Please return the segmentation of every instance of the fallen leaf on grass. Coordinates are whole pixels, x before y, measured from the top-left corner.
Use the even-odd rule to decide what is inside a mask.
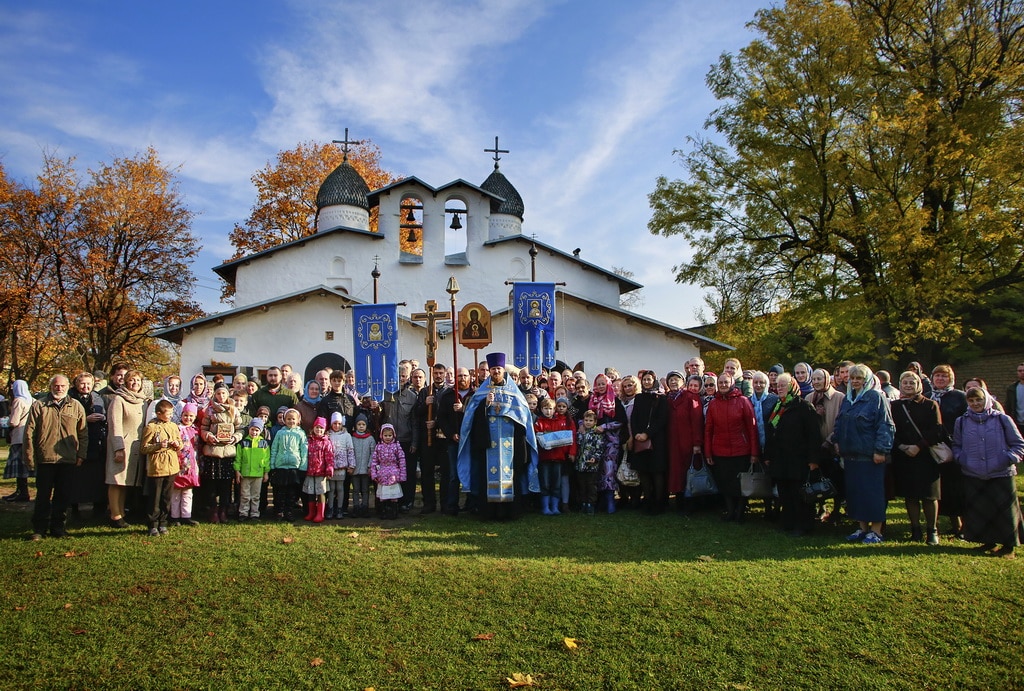
[[[209,632],[207,632],[206,635],[208,637],[214,637],[215,635],[215,633],[211,631]]]
[[[368,547],[368,551],[376,551],[377,548],[373,546],[369,546],[371,547]]]
[[[708,562],[714,561],[714,556],[712,555],[699,555],[697,558],[699,561]]]
[[[72,604],[70,603],[66,603],[63,605],[63,609],[65,610],[69,610],[72,608]]]
[[[506,677],[506,681],[508,682],[510,688],[518,688],[537,685],[532,675],[519,673],[517,672],[510,677]]]
[[[295,541],[293,537],[283,537],[281,541],[283,545],[284,544],[291,544]]]
[[[74,628],[76,629],[72,629],[71,633],[75,635],[81,635],[87,633],[87,630],[82,628]]]
[[[485,533],[485,536],[488,537],[498,537],[498,534],[496,533]]]
[[[579,646],[578,645],[578,639],[568,637],[564,637],[563,642],[567,649],[572,650],[577,650]]]
[[[310,660],[310,665],[313,667],[318,667],[324,664],[324,660],[321,658],[314,658]]]
[[[35,551],[34,557],[38,558],[43,556],[43,552],[41,551],[37,551],[36,553]]]
[[[359,533],[354,531],[348,534],[349,539],[350,538],[357,538],[359,537]]]
[[[496,634],[492,633],[481,633],[473,636],[472,640],[493,640]]]
[[[15,612],[16,611],[25,611],[28,607],[23,605],[19,605],[14,607]]]

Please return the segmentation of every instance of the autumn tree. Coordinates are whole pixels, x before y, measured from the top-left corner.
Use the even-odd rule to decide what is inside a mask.
[[[760,294],[732,302],[741,309],[713,316],[738,321],[770,311],[816,304],[821,318],[859,320],[869,335],[876,359],[889,367],[899,353],[960,340],[969,328],[964,322],[964,307],[1024,285],[1024,202],[1021,110],[1024,94],[1024,3],[999,0],[791,0],[784,5],[758,11],[751,25],[758,37],[735,55],[723,54],[706,79],[720,105],[705,123],[718,137],[694,136],[680,154],[689,177],[683,181],[660,178],[651,196],[651,233],[686,237],[696,249],[692,259],[677,266],[677,278],[713,289],[722,284],[743,287],[742,273]]]
[[[230,235],[231,244],[235,248],[234,259],[313,234],[316,230],[316,196],[322,181],[343,162],[344,152],[333,143],[304,142],[291,149],[279,152],[274,163],[269,163],[253,175],[251,179],[256,189],[257,199],[248,218],[241,224],[236,224]],[[349,147],[348,161],[373,190],[393,182],[393,175],[380,167],[380,149],[371,143],[365,142]],[[370,219],[371,229],[376,230],[376,208]],[[225,290],[224,298],[230,297],[230,290]]]
[[[46,153],[36,187],[21,186],[4,178],[0,191],[4,249],[3,266],[8,282],[0,323],[0,340],[12,376],[31,380],[54,371],[106,369],[115,358],[157,366],[167,364],[169,352],[153,346],[151,330],[192,319],[203,314],[190,295],[194,279],[191,264],[198,251],[197,240],[190,232],[192,213],[186,208],[173,171],[164,166],[152,148],[133,157],[121,158],[90,172],[84,181],[75,170],[73,162]]]

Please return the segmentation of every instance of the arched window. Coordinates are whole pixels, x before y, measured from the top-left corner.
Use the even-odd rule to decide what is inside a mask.
[[[400,247],[400,263],[423,264],[423,203],[421,199],[411,196],[404,197],[400,205],[399,239]]]
[[[461,199],[454,197],[450,197],[445,202],[445,263],[449,265],[465,265],[469,264],[467,255],[468,239],[468,227],[469,221],[466,203]]]

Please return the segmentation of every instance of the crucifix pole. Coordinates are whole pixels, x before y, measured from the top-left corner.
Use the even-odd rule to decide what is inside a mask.
[[[421,313],[412,313],[409,318],[414,321],[426,321],[427,334],[424,340],[426,347],[426,359],[428,366],[432,369],[436,361],[437,335],[436,324],[437,320],[447,320],[453,318],[449,312],[438,312],[436,301],[430,300],[425,303],[425,311]],[[433,418],[433,405],[428,405],[427,416],[428,421]],[[434,395],[433,377],[431,372],[430,395]],[[432,435],[427,434],[427,446],[431,446]]]
[[[457,379],[458,373],[458,314],[455,309],[456,295],[459,292],[460,288],[454,276],[450,276],[446,289],[450,296],[450,310],[452,325],[453,357],[453,369],[454,375]]]

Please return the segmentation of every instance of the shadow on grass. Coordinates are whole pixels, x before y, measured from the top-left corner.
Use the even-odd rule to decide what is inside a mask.
[[[391,535],[390,539],[402,541],[407,555],[413,558],[566,559],[584,563],[623,563],[701,561],[783,561],[787,560],[938,556],[969,553],[973,544],[945,542],[938,547],[901,539],[907,524],[890,523],[893,538],[879,546],[849,543],[844,539],[853,528],[820,526],[810,535],[797,538],[783,533],[776,524],[755,516],[742,524],[723,523],[713,516],[703,515],[687,518],[672,514],[651,517],[632,512],[621,512],[612,516],[571,514],[555,517],[527,515],[514,522],[490,523],[471,519],[442,517],[419,521]]]

